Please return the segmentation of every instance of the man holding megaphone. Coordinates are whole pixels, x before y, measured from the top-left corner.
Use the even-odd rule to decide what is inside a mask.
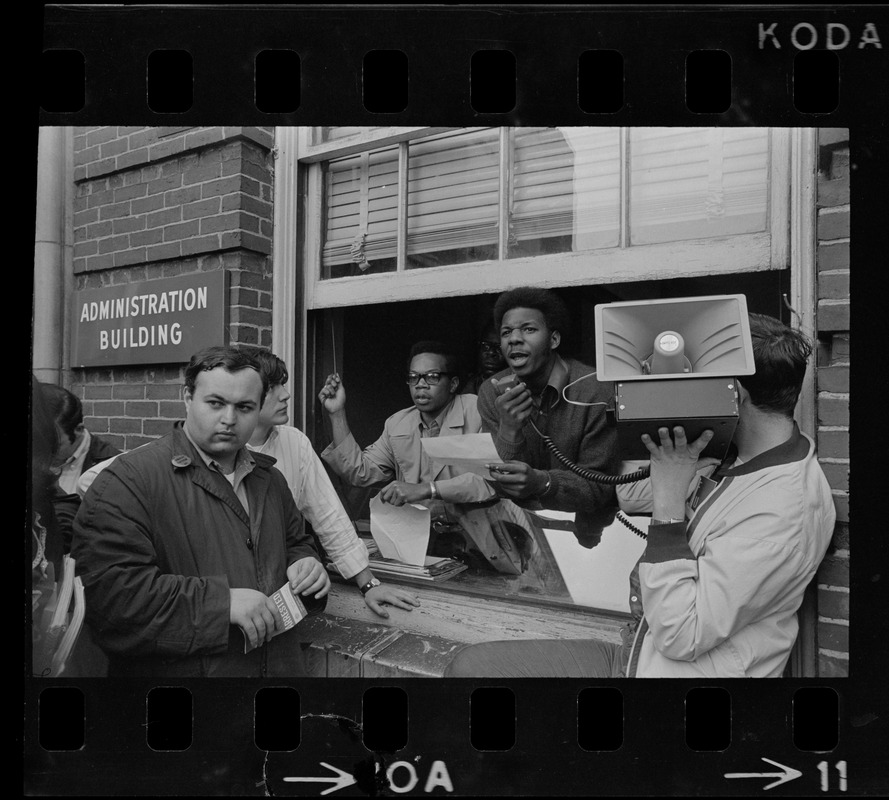
[[[708,430],[689,442],[682,426],[664,427],[640,437],[650,457],[650,477],[625,510],[651,513],[646,549],[630,577],[630,599],[633,616],[622,645],[596,640],[555,640],[494,642],[468,646],[456,656],[445,675],[472,677],[679,677],[692,678],[777,677],[783,676],[798,631],[797,610],[831,540],[836,515],[828,483],[816,458],[814,442],[799,430],[793,417],[812,347],[804,335],[769,317],[751,313],[749,320],[755,373],[738,377],[739,417],[732,444],[722,462],[699,458],[714,434]]]

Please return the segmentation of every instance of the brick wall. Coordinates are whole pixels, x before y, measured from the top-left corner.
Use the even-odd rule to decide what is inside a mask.
[[[180,128],[106,127],[74,128],[74,271],[77,290],[205,271],[226,270],[230,279],[229,342],[271,345],[271,276],[273,129],[236,127]],[[130,449],[169,431],[172,422],[184,416],[181,392],[183,365],[161,365],[154,367],[74,370],[71,389],[83,398],[86,425],[91,431],[105,436],[122,449]]]
[[[850,563],[849,534],[849,382],[850,360],[850,166],[849,133],[847,129],[820,129],[819,134],[819,169],[817,193],[817,279],[818,295],[817,318],[818,343],[817,364],[817,439],[819,460],[831,486],[837,513],[837,522],[831,546],[817,576],[817,609],[818,674],[824,677],[846,677],[849,673],[849,567]]]

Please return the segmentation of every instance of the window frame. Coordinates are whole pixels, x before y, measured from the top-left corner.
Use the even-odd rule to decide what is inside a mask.
[[[314,397],[314,383],[308,383],[315,343],[307,328],[309,310],[329,308],[335,316],[338,308],[364,302],[389,302],[396,299],[389,281],[379,283],[373,298],[367,294],[376,276],[334,279],[338,288],[316,294],[315,287],[320,281],[320,249],[321,185],[312,166],[323,160],[434,133],[458,129],[451,127],[381,128],[336,143],[310,144],[310,130],[304,127],[276,127],[275,221],[273,251],[273,276],[276,298],[288,298],[287,302],[274,302],[272,348],[285,359],[293,379],[293,423],[306,431],[307,409]],[[768,219],[769,255],[738,271],[790,268],[791,284],[787,303],[793,308],[799,328],[812,338],[815,333],[816,292],[815,259],[815,187],[817,179],[817,128],[772,128]],[[484,262],[472,264],[474,283],[464,284],[452,266],[412,271],[435,281],[423,283],[424,295],[454,296],[504,290],[523,283],[518,275],[503,269],[518,262],[505,260],[481,287],[478,282]],[[608,275],[592,280],[587,269],[579,282],[573,272],[551,279],[541,278],[541,258],[570,262],[575,254],[531,258],[537,269],[528,284],[554,287],[594,283],[701,276],[718,271],[701,267],[688,272],[669,272],[650,268],[637,274]],[[810,594],[800,610],[800,633],[791,657],[792,674],[799,677],[817,676],[817,650],[814,644],[816,613]],[[815,388],[814,361],[805,381],[795,416],[802,430],[815,436]],[[583,607],[556,611],[559,616],[580,620],[579,625],[613,626],[614,619]],[[506,198],[509,190],[508,148],[501,148],[501,184]],[[707,245],[715,242],[700,239],[690,247],[691,254],[703,259]],[[628,214],[626,177],[621,190],[621,214]],[[626,166],[627,136],[621,136],[621,159]],[[743,260],[743,252],[732,247],[732,263]],[[501,225],[501,252],[505,252],[506,225]],[[627,224],[622,220],[622,248],[626,247]],[[357,617],[366,611],[360,602],[352,614]],[[334,349],[342,348],[342,342],[335,342]],[[472,286],[471,293],[459,287]],[[393,273],[404,281],[404,274]]]
[[[384,128],[332,143],[309,146],[309,152],[299,157],[307,172],[308,195],[304,260],[305,298],[308,310],[420,299],[431,296],[447,297],[499,291],[508,286],[533,285],[549,288],[735,273],[785,268],[789,266],[791,136],[789,128],[769,129],[769,196],[766,228],[764,232],[645,245],[629,245],[629,127],[620,127],[621,177],[620,242],[617,247],[516,258],[506,258],[508,229],[505,223],[509,207],[512,149],[508,144],[514,128],[500,127],[500,211],[499,258],[421,269],[407,269],[407,209],[404,200],[407,190],[407,145],[411,140],[458,128]],[[399,160],[397,269],[393,272],[321,279],[321,259],[323,207],[322,161],[398,144]],[[681,270],[674,267],[665,272],[662,264],[682,264]],[[310,129],[304,129],[303,140],[308,140]]]

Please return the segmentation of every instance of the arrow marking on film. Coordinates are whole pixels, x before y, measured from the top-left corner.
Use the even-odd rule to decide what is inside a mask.
[[[763,787],[766,790],[795,779],[801,776],[802,772],[779,763],[763,757],[761,760],[765,761],[781,769],[781,772],[753,773],[727,773],[723,776],[730,779],[735,778],[777,778],[779,779]]]
[[[320,792],[322,796],[340,790],[356,783],[355,779],[352,775],[337,768],[325,762],[320,762],[322,766],[338,774],[334,777],[283,777],[284,782],[315,782],[332,783],[334,785]]]

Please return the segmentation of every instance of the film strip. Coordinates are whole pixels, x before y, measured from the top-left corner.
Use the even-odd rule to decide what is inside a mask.
[[[747,8],[474,6],[320,6],[266,7],[44,7],[36,68],[39,125],[462,126],[758,126],[849,129],[856,339],[876,351],[885,327],[880,284],[887,250],[886,125],[889,99],[889,15],[885,6],[756,7]],[[885,539],[881,531],[877,470],[856,472],[856,556],[851,562],[847,674],[759,681],[340,678],[178,681],[25,678],[24,794],[293,795],[567,795],[884,795],[889,786],[885,666]],[[860,457],[865,443],[879,381],[869,376],[856,387],[852,448]]]

